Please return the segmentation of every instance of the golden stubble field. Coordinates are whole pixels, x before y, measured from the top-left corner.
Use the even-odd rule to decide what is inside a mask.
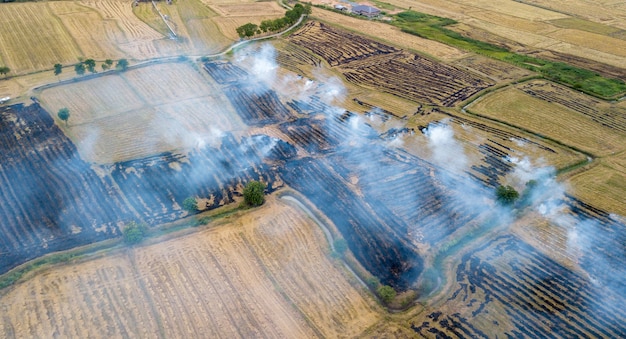
[[[127,58],[139,61],[159,57],[185,54],[190,55],[201,55],[219,52],[238,39],[234,28],[248,22],[259,24],[262,20],[283,17],[285,9],[272,2],[231,1],[203,3],[199,0],[177,0],[171,6],[159,1],[157,5],[177,34],[179,40],[171,40],[165,25],[149,1],[133,8],[132,2],[121,0],[77,0],[28,3],[16,3],[2,4],[2,14],[0,24],[3,28],[0,37],[0,64],[9,67],[13,76],[43,70],[51,70],[54,64],[73,65],[81,58],[98,60]]]
[[[55,112],[64,107],[70,110],[70,118],[66,124],[58,120],[59,124],[75,142],[84,160],[99,163],[109,163],[143,157],[177,149],[190,149],[219,138],[223,132],[242,129],[244,125],[214,82],[189,63],[165,63],[135,69],[119,74],[110,75],[42,90],[40,97],[41,102],[57,120]]]
[[[271,196],[267,203],[259,209],[228,220],[220,225],[208,225],[206,229],[174,239],[117,251],[102,257],[52,268],[36,274],[26,281],[4,291],[0,297],[3,316],[0,320],[0,336],[5,337],[167,337],[275,337],[279,338],[334,337],[354,337],[381,320],[381,310],[376,304],[328,254],[329,248],[322,231],[305,213]]]
[[[513,1],[502,0],[494,1],[477,1],[455,0],[451,1],[435,0],[424,0],[417,2],[402,0],[392,0],[387,3],[403,9],[412,9],[430,14],[452,18],[477,30],[474,34],[469,30],[471,36],[477,36],[482,30],[525,46],[508,46],[522,52],[533,50],[545,50],[563,53],[621,68],[626,68],[626,61],[624,54],[626,43],[624,32],[626,19],[624,5],[620,3],[611,3],[599,4],[581,0],[569,1],[545,1],[541,0]]]
[[[617,130],[597,121],[593,115],[586,115],[562,104],[550,101],[523,91],[524,85],[519,85],[489,94],[472,103],[468,108],[473,113],[510,124],[553,139],[595,155],[610,155],[625,149],[626,134],[621,130]]]

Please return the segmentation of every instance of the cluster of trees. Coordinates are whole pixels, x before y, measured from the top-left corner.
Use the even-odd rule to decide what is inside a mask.
[[[86,70],[92,73],[97,73],[96,66],[96,61],[93,59],[85,59],[87,60],[82,60],[78,63],[74,65],[74,69],[77,75],[81,75],[85,74]],[[115,68],[119,70],[124,71],[128,68],[129,63],[127,59],[119,59],[115,65]],[[106,59],[102,64],[101,67],[103,71],[109,70],[113,65],[114,61],[110,59]],[[58,76],[62,73],[63,69],[63,65],[58,63],[53,66],[54,75]]]
[[[0,66],[0,74],[5,75],[9,73],[11,71],[9,67],[4,66]]]
[[[301,16],[306,14],[307,15],[311,13],[311,4],[300,5],[302,4],[296,4],[291,10],[287,10],[284,17],[272,20],[263,20],[260,25],[258,25],[251,23],[247,23],[237,28],[236,31],[241,38],[254,36],[256,34],[279,31],[296,23]]]

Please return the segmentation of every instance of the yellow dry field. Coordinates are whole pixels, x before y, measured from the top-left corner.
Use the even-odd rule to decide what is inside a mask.
[[[612,55],[615,55],[623,58],[626,57],[626,41],[598,34],[572,29],[562,29],[553,33],[549,34],[549,36],[558,40],[572,44],[572,45],[585,47],[594,50]],[[624,63],[626,69],[626,60]]]
[[[478,55],[472,55],[468,57],[460,60],[455,65],[464,67],[475,73],[482,75],[494,80],[495,82],[515,80],[534,74],[531,71],[500,61]]]
[[[391,0],[387,3],[406,9],[410,7],[414,10],[455,19],[465,24],[530,47],[544,49],[569,54],[626,69],[626,60],[624,56],[626,34],[621,30],[626,29],[626,5],[622,3],[608,3],[601,5],[580,0],[567,1],[563,0],[554,2],[541,0],[516,1],[502,0],[455,0],[451,1],[439,0],[424,0],[417,3],[407,0]],[[567,20],[577,20],[571,16],[585,18],[591,22],[578,27]]]
[[[125,54],[116,45],[115,40],[110,38],[109,33],[117,29],[116,24],[112,21],[102,19],[102,15],[96,11],[77,2],[59,1],[49,2],[49,6],[54,15],[59,18],[65,27],[72,36],[83,53],[82,57],[99,60],[124,58]]]
[[[162,242],[119,251],[100,258],[48,269],[4,291],[0,297],[3,314],[0,323],[0,337],[79,337],[102,338],[125,337],[155,337],[178,338],[184,337],[235,338],[267,337],[271,338],[354,337],[381,320],[380,310],[370,298],[349,282],[345,272],[328,257],[328,245],[321,229],[302,212],[270,197],[265,206],[233,220],[229,223]]]
[[[561,106],[529,95],[516,88],[509,88],[492,93],[481,98],[470,105],[469,109],[474,113],[519,127],[547,137],[596,155],[606,155],[623,150],[626,145],[626,136],[595,122],[589,117]]]
[[[52,68],[52,64],[75,62],[83,53],[80,48],[59,19],[52,13],[48,2],[39,3],[2,3],[0,19],[0,62],[9,67],[13,75],[39,69]]]
[[[626,3],[620,1],[604,0],[596,0],[592,1],[584,0],[523,0],[522,2],[529,4],[551,9],[579,18],[583,18],[595,22],[602,22],[603,24],[616,26],[621,25],[623,29],[626,29],[626,23],[624,20],[626,17]]]
[[[164,63],[130,70],[120,75],[109,75],[43,90],[39,98],[49,112],[57,112],[60,108],[67,107],[71,113],[67,124],[57,121],[61,127],[65,129],[78,147],[82,157],[91,162],[108,163],[144,157],[166,151],[186,149],[210,142],[224,132],[242,129],[243,124],[215,83],[188,63]],[[52,113],[53,117],[57,120],[56,114]]]
[[[218,13],[208,7],[199,0],[178,0],[172,5],[167,5],[163,3],[158,4],[160,9],[169,12],[170,16],[170,21],[174,23],[175,29],[177,34],[182,35],[184,44],[190,44],[191,52],[203,54],[219,52],[234,41],[221,33],[217,24],[214,19],[218,17]]]
[[[611,159],[600,159],[600,164],[588,170],[569,179],[570,185],[575,196],[601,209],[624,216],[626,213],[626,199],[624,193],[626,190],[626,161],[622,160],[622,164],[611,161]]]
[[[270,16],[278,18],[284,16],[286,9],[282,7],[276,2],[255,2],[253,3],[247,3],[243,4],[239,3],[231,4],[222,4],[216,3],[208,6],[223,17],[243,17]]]
[[[599,34],[607,36],[612,36],[618,34],[623,33],[623,30],[615,27],[579,18],[569,17],[568,18],[558,19],[549,21],[549,23],[556,26],[561,28],[582,30],[587,32]]]
[[[445,61],[450,61],[459,59],[468,55],[468,53],[447,45],[431,40],[425,39],[406,33],[401,32],[400,29],[384,23],[371,21],[365,21],[361,19],[355,18],[325,10],[313,8],[312,18],[327,22],[358,33],[364,35],[377,39],[399,47],[426,54]]]

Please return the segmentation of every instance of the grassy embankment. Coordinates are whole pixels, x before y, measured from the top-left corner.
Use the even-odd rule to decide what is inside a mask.
[[[626,93],[626,84],[623,80],[606,78],[592,71],[572,66],[565,63],[551,61],[515,53],[504,48],[481,41],[469,38],[445,27],[457,23],[455,20],[425,14],[413,11],[405,11],[395,15],[392,24],[399,28],[404,32],[440,42],[465,50],[517,65],[539,73],[549,80],[557,82],[594,96],[606,99],[614,99]]]

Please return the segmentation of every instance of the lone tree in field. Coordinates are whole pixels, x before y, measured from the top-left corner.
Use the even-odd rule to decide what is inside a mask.
[[[76,64],[74,68],[77,75],[82,75],[84,74],[86,69],[85,70],[85,65],[81,62],[80,62]]]
[[[11,71],[9,67],[4,66],[0,66],[0,74],[7,76],[5,75],[7,74]]]
[[[514,203],[519,197],[519,193],[511,186],[510,185],[504,186],[501,185],[497,187],[496,192],[496,198],[498,202],[504,205],[510,205]]]
[[[380,286],[377,290],[377,293],[383,302],[387,304],[393,300],[396,296],[396,292],[392,287],[387,285],[382,285],[384,286]]]
[[[127,69],[129,64],[127,59],[119,59],[116,65],[116,69],[123,71],[127,71],[125,70]]]
[[[87,59],[83,62],[87,69],[88,70],[92,73],[96,73],[95,67],[96,65],[96,63],[94,59]]]
[[[183,205],[183,209],[190,213],[195,213],[198,211],[198,207],[196,199],[193,197],[189,197],[185,199],[182,204]]]
[[[69,109],[67,108],[61,108],[60,110],[59,108],[58,114],[57,114],[59,118],[60,119],[65,122],[65,123],[67,127],[67,122],[70,116]]]
[[[249,206],[261,206],[264,202],[264,194],[265,184],[257,181],[250,181],[246,186],[243,191],[244,203]]]
[[[147,227],[143,224],[138,223],[133,221],[126,226],[122,232],[124,241],[126,244],[133,245],[138,243],[142,241],[145,236],[147,232]]]
[[[63,66],[61,64],[57,63],[58,64],[54,64],[54,75],[57,76],[61,74],[62,72],[62,68]]]

